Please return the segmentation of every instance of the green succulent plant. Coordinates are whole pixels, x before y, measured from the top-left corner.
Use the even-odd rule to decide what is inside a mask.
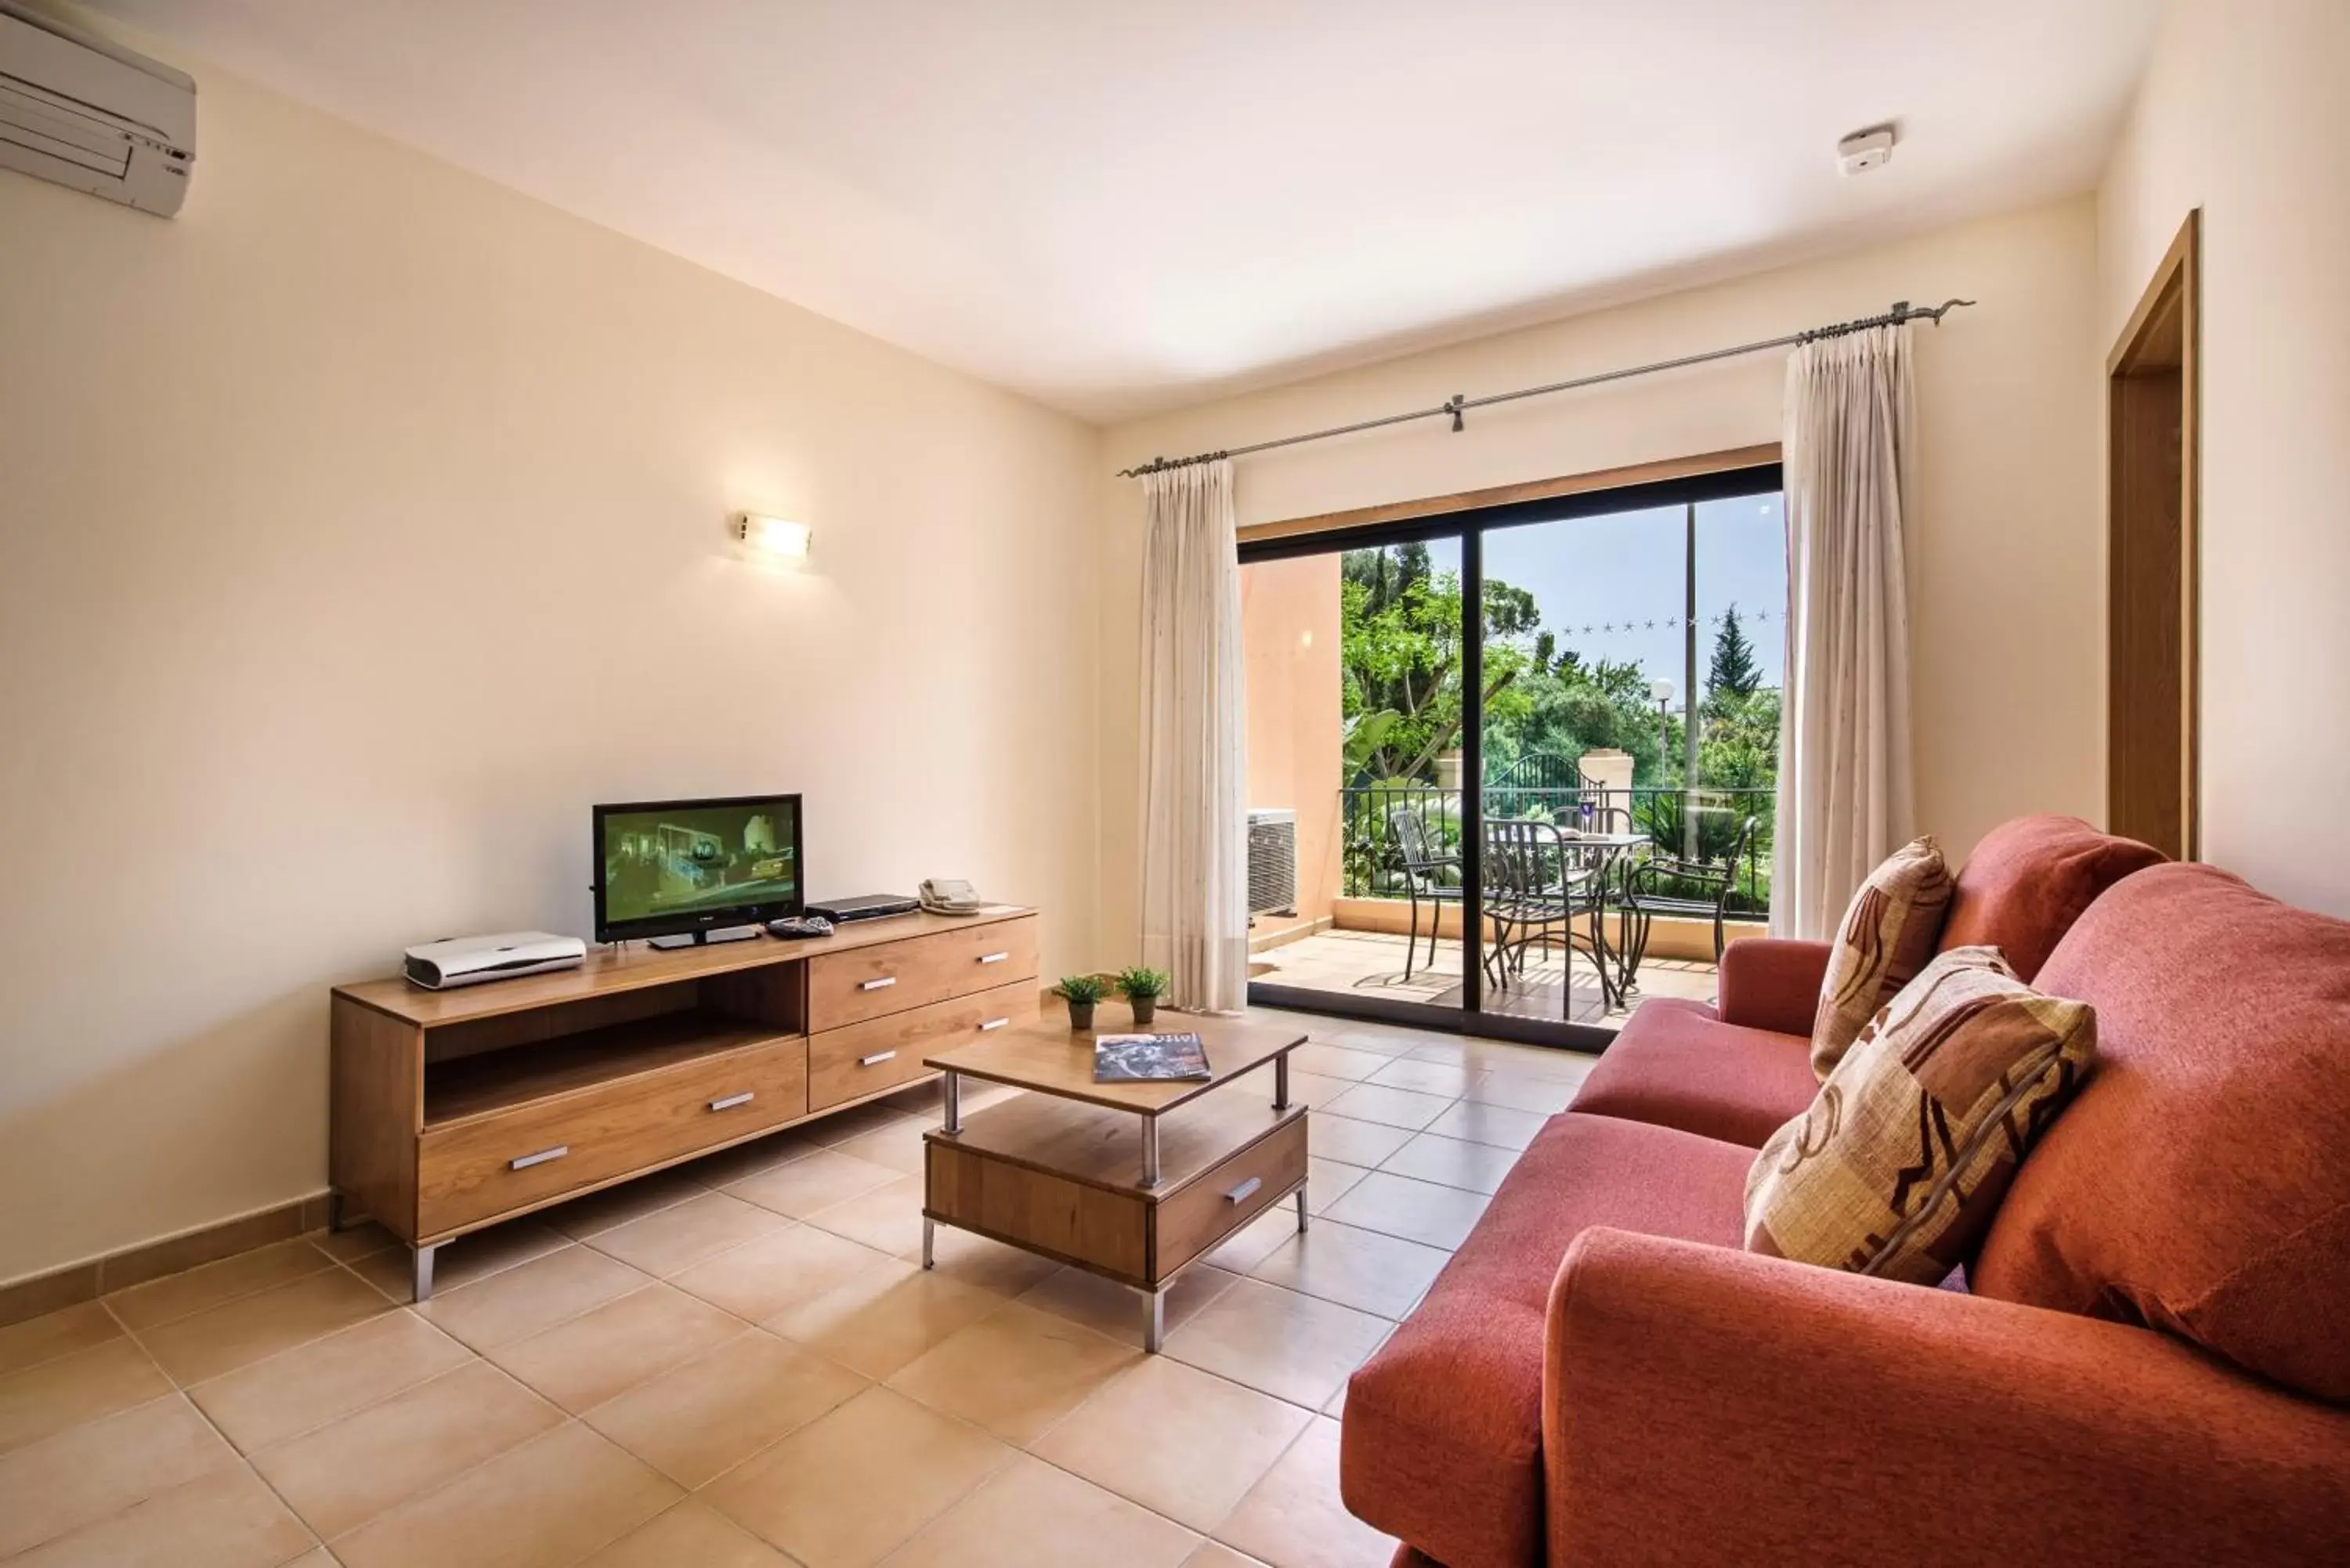
[[[1164,995],[1171,981],[1167,972],[1145,967],[1130,967],[1121,971],[1116,978],[1115,983],[1119,993],[1131,1000],[1155,999]]]
[[[1055,989],[1055,993],[1068,1002],[1078,1003],[1098,1002],[1107,992],[1108,988],[1099,977],[1088,974],[1063,977]]]

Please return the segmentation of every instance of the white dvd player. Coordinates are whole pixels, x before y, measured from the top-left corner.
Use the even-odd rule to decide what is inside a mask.
[[[442,940],[409,948],[405,952],[404,974],[411,982],[428,989],[446,989],[580,966],[585,961],[586,943],[577,938],[536,931],[524,931]]]

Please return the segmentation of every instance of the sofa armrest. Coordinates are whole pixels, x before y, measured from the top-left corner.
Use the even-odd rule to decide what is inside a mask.
[[[1832,947],[1827,942],[1784,939],[1755,938],[1731,942],[1724,950],[1718,970],[1717,1012],[1722,1022],[1810,1038]]]
[[[1567,1252],[1549,1298],[1543,1397],[1549,1568],[1583,1564],[2120,1563],[2152,1564],[2350,1563],[2350,1411],[2296,1398],[2145,1329],[1947,1292],[1860,1277],[1731,1250],[1605,1229],[1585,1231]]]

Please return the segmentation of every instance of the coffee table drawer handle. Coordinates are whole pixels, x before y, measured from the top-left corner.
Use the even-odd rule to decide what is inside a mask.
[[[514,1158],[510,1162],[510,1169],[518,1171],[566,1157],[569,1151],[567,1146],[556,1146],[550,1148]]]
[[[893,986],[897,983],[896,976],[884,976],[859,982],[859,991],[871,992]]]
[[[898,1053],[895,1049],[860,1057],[858,1063],[861,1067],[869,1067],[893,1059]]]
[[[1263,1182],[1262,1178],[1253,1177],[1225,1194],[1226,1200],[1236,1205],[1245,1201],[1262,1188]]]
[[[998,963],[1008,961],[1008,951],[999,951],[980,955],[976,961],[983,965]]]
[[[746,1091],[709,1101],[709,1109],[712,1112],[719,1112],[750,1103],[754,1099],[754,1091]]]
[[[983,1021],[977,1026],[981,1032],[990,1032],[1006,1027],[1010,1021],[1008,1016]]]

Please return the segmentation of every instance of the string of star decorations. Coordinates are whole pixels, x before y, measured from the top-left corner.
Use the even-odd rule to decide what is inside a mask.
[[[1643,621],[1607,622],[1560,627],[1554,629],[1558,636],[1587,636],[1603,633],[1680,629],[1685,624],[1682,618],[1669,616]],[[1781,618],[1783,613],[1766,610],[1742,610],[1737,613],[1742,623],[1760,623]],[[1727,619],[1726,613],[1697,618],[1700,625],[1720,626]]]

